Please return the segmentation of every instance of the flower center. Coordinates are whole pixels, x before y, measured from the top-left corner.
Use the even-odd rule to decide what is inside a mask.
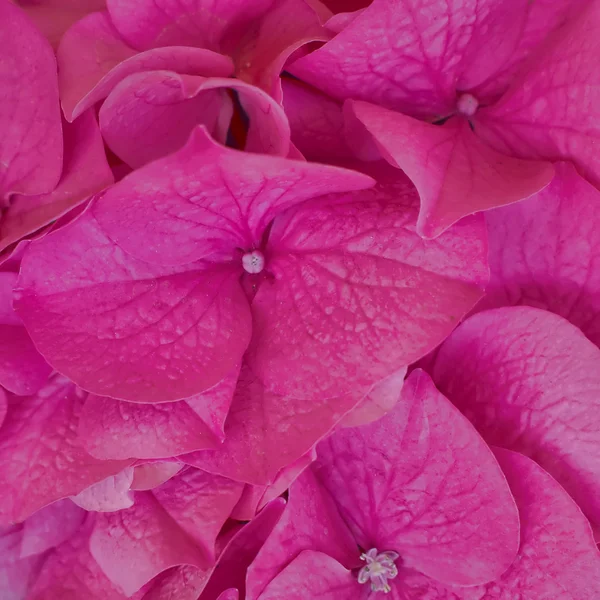
[[[251,274],[257,274],[263,271],[265,264],[265,259],[263,253],[259,250],[254,250],[254,251],[245,253],[242,258],[242,264],[245,271]]]
[[[457,103],[457,111],[461,114],[467,117],[472,117],[476,112],[479,106],[478,100],[471,94],[466,93],[459,96]]]
[[[358,573],[358,582],[362,584],[370,582],[371,590],[375,592],[381,591],[388,594],[391,590],[388,580],[394,579],[399,574],[395,562],[399,557],[398,553],[391,551],[386,551],[379,554],[376,548],[372,548],[367,552],[362,554],[360,558],[367,563]]]

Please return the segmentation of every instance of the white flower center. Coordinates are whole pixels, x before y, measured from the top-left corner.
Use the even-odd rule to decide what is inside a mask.
[[[265,263],[265,259],[263,253],[259,250],[254,250],[243,255],[242,260],[242,264],[245,271],[251,274],[257,274],[261,272],[264,268]]]
[[[457,109],[459,113],[467,117],[472,117],[476,112],[479,106],[478,100],[471,94],[466,93],[461,95],[458,99],[457,104]]]
[[[398,574],[398,570],[394,562],[399,558],[398,553],[391,551],[386,551],[379,554],[376,548],[372,548],[368,552],[361,555],[361,560],[365,561],[366,565],[358,572],[358,582],[362,584],[370,582],[371,590],[375,592],[381,591],[388,594],[391,590],[388,581],[395,578]]]

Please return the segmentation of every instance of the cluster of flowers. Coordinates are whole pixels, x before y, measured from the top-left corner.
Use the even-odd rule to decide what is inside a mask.
[[[0,599],[5,600],[361,600],[385,597],[404,600],[596,600],[600,597],[600,309],[600,35],[600,0],[0,0]]]

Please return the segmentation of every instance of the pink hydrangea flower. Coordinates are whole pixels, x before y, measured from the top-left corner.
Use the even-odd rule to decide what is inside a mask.
[[[596,30],[600,12],[597,2],[504,2],[430,3],[425,11],[410,0],[374,0],[365,10],[349,18],[339,34],[321,48],[293,63],[290,69],[297,76],[340,100],[353,99],[347,103],[348,117],[358,118],[374,137],[385,157],[407,173],[420,191],[422,206],[418,225],[420,233],[432,237],[466,214],[526,198],[546,185],[552,177],[552,167],[543,160],[571,159],[596,185],[599,181],[593,158],[595,139],[592,133],[595,110],[589,86],[595,79]],[[564,86],[571,88],[567,109],[563,92]]]
[[[317,462],[292,485],[288,507],[248,572],[246,597],[250,599],[301,598],[370,598],[369,592],[394,592],[391,597],[413,597],[412,578],[418,577],[424,595],[444,586],[475,586],[496,580],[513,562],[519,546],[519,522],[516,506],[504,476],[492,453],[468,422],[435,388],[426,373],[417,371],[408,378],[400,401],[391,412],[372,424],[336,432],[319,445]]]

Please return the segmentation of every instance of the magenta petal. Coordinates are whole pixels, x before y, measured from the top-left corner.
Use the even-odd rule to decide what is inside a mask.
[[[5,522],[21,521],[37,510],[56,500],[76,494],[93,484],[120,471],[132,461],[100,461],[87,454],[81,446],[76,433],[82,402],[80,391],[71,383],[60,377],[54,376],[36,395],[18,398],[9,398],[8,413],[0,431],[0,487],[10,492],[0,496],[0,521]]]
[[[360,566],[358,546],[340,514],[332,497],[317,481],[313,472],[309,469],[302,474],[292,486],[288,505],[281,518],[273,530],[248,571],[247,580],[247,600],[254,600],[260,597],[262,592],[274,578],[304,550],[313,550],[325,553],[349,568]]]
[[[126,596],[108,579],[89,551],[90,532],[93,525],[93,519],[88,519],[87,523],[79,530],[77,534],[54,550],[46,559],[33,587],[27,596],[27,600],[76,600],[84,598],[88,600],[126,600]]]
[[[349,394],[337,398],[317,399],[309,394],[301,398],[288,395],[281,395],[268,391],[248,367],[243,367],[234,398],[226,423],[225,440],[221,446],[213,450],[203,450],[182,456],[181,460],[202,469],[253,485],[267,485],[273,482],[281,470],[300,458],[325,435],[329,432],[342,416],[356,404],[357,398]]]
[[[94,484],[71,498],[74,503],[88,511],[107,512],[112,512],[130,508],[134,502],[134,496],[130,491],[130,487],[133,481],[134,470],[133,467],[126,467],[123,471]]]
[[[50,193],[32,197],[26,196],[13,196],[10,205],[3,214],[0,220],[0,250],[55,220],[82,202],[114,181],[110,168],[107,162],[101,135],[92,111],[80,116],[73,124],[64,124],[64,162],[61,180],[56,188]]]
[[[316,600],[360,600],[367,597],[369,588],[358,583],[356,576],[345,568],[333,558],[324,553],[305,550],[295,560],[274,579],[260,596],[258,600],[304,600],[308,598]],[[401,600],[392,595],[392,600]]]
[[[373,179],[356,172],[275,157],[248,154],[220,146],[214,142],[202,128],[197,128],[192,133],[187,145],[177,153],[138,170],[110,189],[93,208],[94,214],[111,239],[133,256],[153,264],[178,265],[205,257],[216,252],[224,252],[232,259],[236,247],[249,249],[260,246],[262,233],[276,214],[300,202],[332,192],[367,188],[373,185]],[[178,244],[171,244],[173,234],[177,236]]]
[[[112,459],[133,457],[138,458],[166,458],[200,449],[215,447],[217,440],[205,423],[192,409],[185,400],[170,403],[150,404],[133,403],[90,395],[85,402],[79,425],[79,434],[87,451],[97,458]]]
[[[179,565],[192,565],[202,569],[208,567],[208,559],[187,533],[175,524],[170,516],[150,492],[137,492],[134,507],[115,513],[98,513],[96,524],[90,540],[90,550],[93,556],[109,579],[129,596],[136,592],[151,579],[168,568]]]
[[[62,138],[55,56],[51,47],[21,9],[6,0],[0,2],[0,60],[4,65],[3,72],[2,95],[0,99],[0,129],[3,133],[0,145],[0,207],[12,192],[32,195],[50,192],[58,184],[62,163]]]
[[[44,555],[36,555],[21,559],[20,548],[23,533],[20,526],[0,528],[0,597],[9,600],[23,600],[28,597],[27,592],[35,578],[44,559]]]
[[[58,371],[63,372],[82,387],[100,395],[114,396],[135,402],[161,402],[189,397],[215,385],[238,364],[247,345],[251,326],[248,302],[239,282],[239,268],[195,262],[179,268],[157,267],[137,260],[126,254],[104,234],[90,210],[76,221],[30,246],[22,264],[20,283],[22,290],[15,304],[41,352]],[[61,273],[60,277],[49,279],[48,272]]]
[[[392,163],[402,169],[410,178],[418,189],[421,200],[421,209],[417,226],[419,232],[426,237],[435,237],[459,219],[475,212],[514,202],[530,196],[544,187],[551,181],[554,171],[550,163],[524,160],[501,154],[479,140],[464,118],[453,118],[441,126],[424,122],[362,102],[353,102],[349,107],[372,135]]]
[[[600,345],[600,274],[595,266],[600,246],[600,192],[584,180],[570,163],[558,163],[556,167],[556,176],[548,187],[525,201],[487,212],[485,216],[489,239],[491,279],[485,296],[477,306],[477,310],[519,304],[541,308],[560,315],[581,329],[596,345]]]
[[[417,197],[413,186],[400,172],[394,180],[385,180],[371,190],[312,203],[289,211],[274,223],[269,240],[271,254],[268,267],[275,279],[260,287],[252,305],[254,336],[248,354],[248,362],[269,390],[302,398],[333,398],[350,394],[359,399],[376,383],[424,355],[443,339],[482,294],[487,277],[485,237],[481,218],[470,219],[434,242],[423,241],[415,232]]]
[[[167,48],[160,48],[140,54],[124,43],[112,24],[107,13],[96,13],[86,17],[76,24],[65,34],[57,51],[61,103],[67,120],[72,121],[84,111],[106,97],[118,83],[130,75],[146,71],[170,70],[191,75],[216,76],[226,77],[231,74],[233,67],[230,59],[205,49],[183,47],[178,44]]]
[[[597,33],[600,23],[600,3],[588,1],[578,12],[577,16],[555,33],[526,65],[509,90],[497,104],[481,111],[480,135],[501,151],[528,158],[539,158],[551,160],[571,160],[580,172],[598,187],[600,183],[600,171],[596,159],[598,140],[597,122],[599,117],[598,106],[600,102],[600,73],[596,67],[596,58],[600,52],[600,39]]]
[[[466,415],[489,443],[526,454],[535,460],[560,482],[577,502],[596,528],[600,526],[600,483],[598,479],[597,448],[600,443],[600,377],[597,366],[600,360],[600,350],[575,327],[560,317],[548,312],[528,307],[511,307],[486,311],[470,317],[448,338],[437,354],[432,374],[437,385]]]
[[[402,391],[402,397],[393,410],[377,422],[354,429],[341,429],[317,447],[318,458],[315,467],[320,483],[329,490],[361,547],[394,550],[400,554],[404,565],[446,584],[473,585],[493,580],[506,570],[516,555],[519,541],[519,526],[517,510],[500,468],[485,443],[469,423],[435,387],[427,374],[417,369],[408,378]]]
[[[218,597],[217,600],[239,600],[239,592],[235,589],[231,588],[222,592]]]
[[[132,490],[144,491],[153,489],[164,483],[173,477],[184,468],[183,462],[175,461],[161,461],[159,462],[152,462],[135,466],[133,480],[131,486]]]

